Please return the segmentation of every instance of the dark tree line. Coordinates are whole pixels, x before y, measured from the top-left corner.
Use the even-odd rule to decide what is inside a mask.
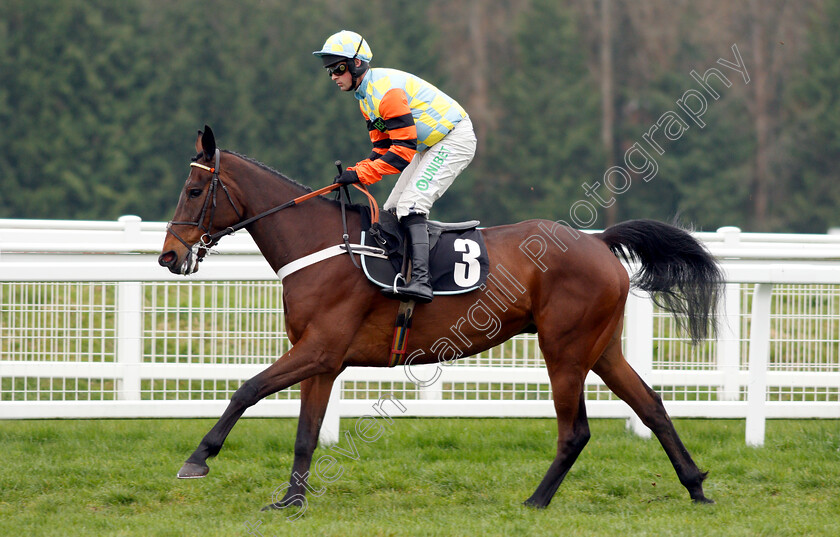
[[[723,0],[482,0],[414,2],[387,0],[238,1],[90,0],[5,0],[0,11],[0,218],[110,219],[134,213],[148,220],[168,220],[185,175],[196,129],[210,123],[224,147],[254,157],[315,188],[332,181],[334,159],[352,162],[370,153],[365,128],[354,99],[337,91],[311,53],[333,32],[346,27],[364,34],[374,51],[374,64],[413,71],[458,98],[473,117],[480,144],[475,161],[435,207],[434,218],[446,219],[480,218],[487,226],[540,216],[597,228],[628,218],[680,219],[704,230],[734,224],[747,230],[821,232],[840,225],[837,208],[840,197],[840,105],[836,89],[840,81],[840,0],[727,2]],[[730,85],[708,78],[717,99],[690,72],[702,75],[712,67],[727,75]],[[748,80],[716,60],[734,61],[733,44],[740,53]],[[696,122],[687,111],[703,105],[690,91],[705,95],[706,106]],[[374,191],[382,201],[393,180],[386,178]]]

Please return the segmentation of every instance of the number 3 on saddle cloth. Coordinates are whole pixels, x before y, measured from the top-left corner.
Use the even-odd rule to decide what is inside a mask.
[[[460,223],[444,223],[427,220],[430,238],[430,270],[434,295],[450,295],[470,292],[484,284],[489,272],[489,260],[483,236],[477,228],[479,222],[474,220]],[[384,249],[389,258],[361,256],[363,272],[371,282],[383,288],[392,288],[403,283],[402,269],[404,265],[404,233],[395,215],[388,211],[379,212],[379,223],[370,225],[369,213],[362,210],[363,229],[370,229],[362,232],[362,244]]]

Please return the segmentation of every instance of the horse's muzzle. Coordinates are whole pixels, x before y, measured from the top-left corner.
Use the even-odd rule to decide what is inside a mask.
[[[167,268],[174,274],[179,274],[181,273],[180,269],[177,265],[178,258],[177,253],[171,250],[161,254],[158,259],[158,263],[163,267]]]
[[[179,257],[176,251],[172,250],[167,251],[160,255],[158,259],[159,264],[164,267],[169,269],[173,274],[186,276],[194,273],[198,271],[199,263],[206,253],[206,249],[202,249],[198,245],[194,245],[187,253],[183,260],[179,264]]]

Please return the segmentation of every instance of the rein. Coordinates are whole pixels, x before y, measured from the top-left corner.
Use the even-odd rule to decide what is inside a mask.
[[[209,234],[208,237],[213,244],[217,243],[221,238],[234,233],[246,227],[252,223],[265,217],[280,211],[321,195],[326,194],[342,186],[340,183],[335,183],[298,197],[250,218],[244,220],[233,226],[230,226],[220,231],[213,234]],[[375,200],[366,188],[354,184],[353,186],[366,195],[370,203],[372,214],[372,222],[378,222],[378,205]],[[342,199],[342,210],[345,204]]]
[[[219,177],[220,165],[220,151],[217,147],[214,155],[216,164],[212,167],[196,162],[190,162],[190,167],[196,167],[210,172],[212,176],[209,188],[198,220],[194,222],[180,221],[171,221],[167,226],[167,232],[171,234],[188,249],[191,255],[195,255],[195,259],[200,260],[197,253],[202,250],[208,251],[220,241],[225,236],[231,235],[256,221],[285,209],[321,195],[326,194],[343,186],[339,183],[335,183],[303,195],[242,221],[242,216],[228,190]],[[217,204],[216,200],[217,190],[219,185],[225,194],[240,222],[215,233],[211,233],[213,221]],[[191,246],[171,228],[176,225],[187,225],[197,227],[205,232],[195,245]],[[379,221],[379,210],[377,202],[364,185],[352,184],[367,197],[370,205],[372,224]],[[343,196],[340,201],[342,210],[342,218],[344,229],[343,238],[349,253],[350,249],[345,210],[346,203]],[[207,214],[208,208],[210,212],[208,224],[205,228],[203,223]],[[348,200],[350,199],[345,187],[344,192]]]

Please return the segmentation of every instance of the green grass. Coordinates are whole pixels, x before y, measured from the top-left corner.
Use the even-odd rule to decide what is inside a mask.
[[[244,419],[236,426],[219,457],[210,461],[211,474],[203,480],[176,480],[175,473],[214,420],[98,420],[0,421],[0,536],[81,535],[170,536],[199,535],[248,535],[246,524],[262,523],[258,530],[266,537],[288,535],[396,536],[413,535],[562,535],[833,536],[840,535],[840,422],[831,420],[768,421],[766,446],[758,449],[745,447],[743,420],[675,420],[679,433],[701,467],[711,471],[705,489],[716,505],[692,505],[658,443],[628,434],[620,420],[591,420],[592,439],[547,509],[538,511],[520,505],[535,489],[552,459],[555,436],[554,422],[542,419],[401,419],[384,425],[385,435],[367,444],[353,433],[360,457],[355,461],[333,452],[343,473],[333,483],[315,482],[326,489],[321,496],[310,495],[307,511],[300,520],[286,521],[291,512],[258,512],[290,472],[296,421],[287,419]],[[350,431],[356,420],[343,420],[343,430]],[[316,460],[329,450],[317,450]]]

